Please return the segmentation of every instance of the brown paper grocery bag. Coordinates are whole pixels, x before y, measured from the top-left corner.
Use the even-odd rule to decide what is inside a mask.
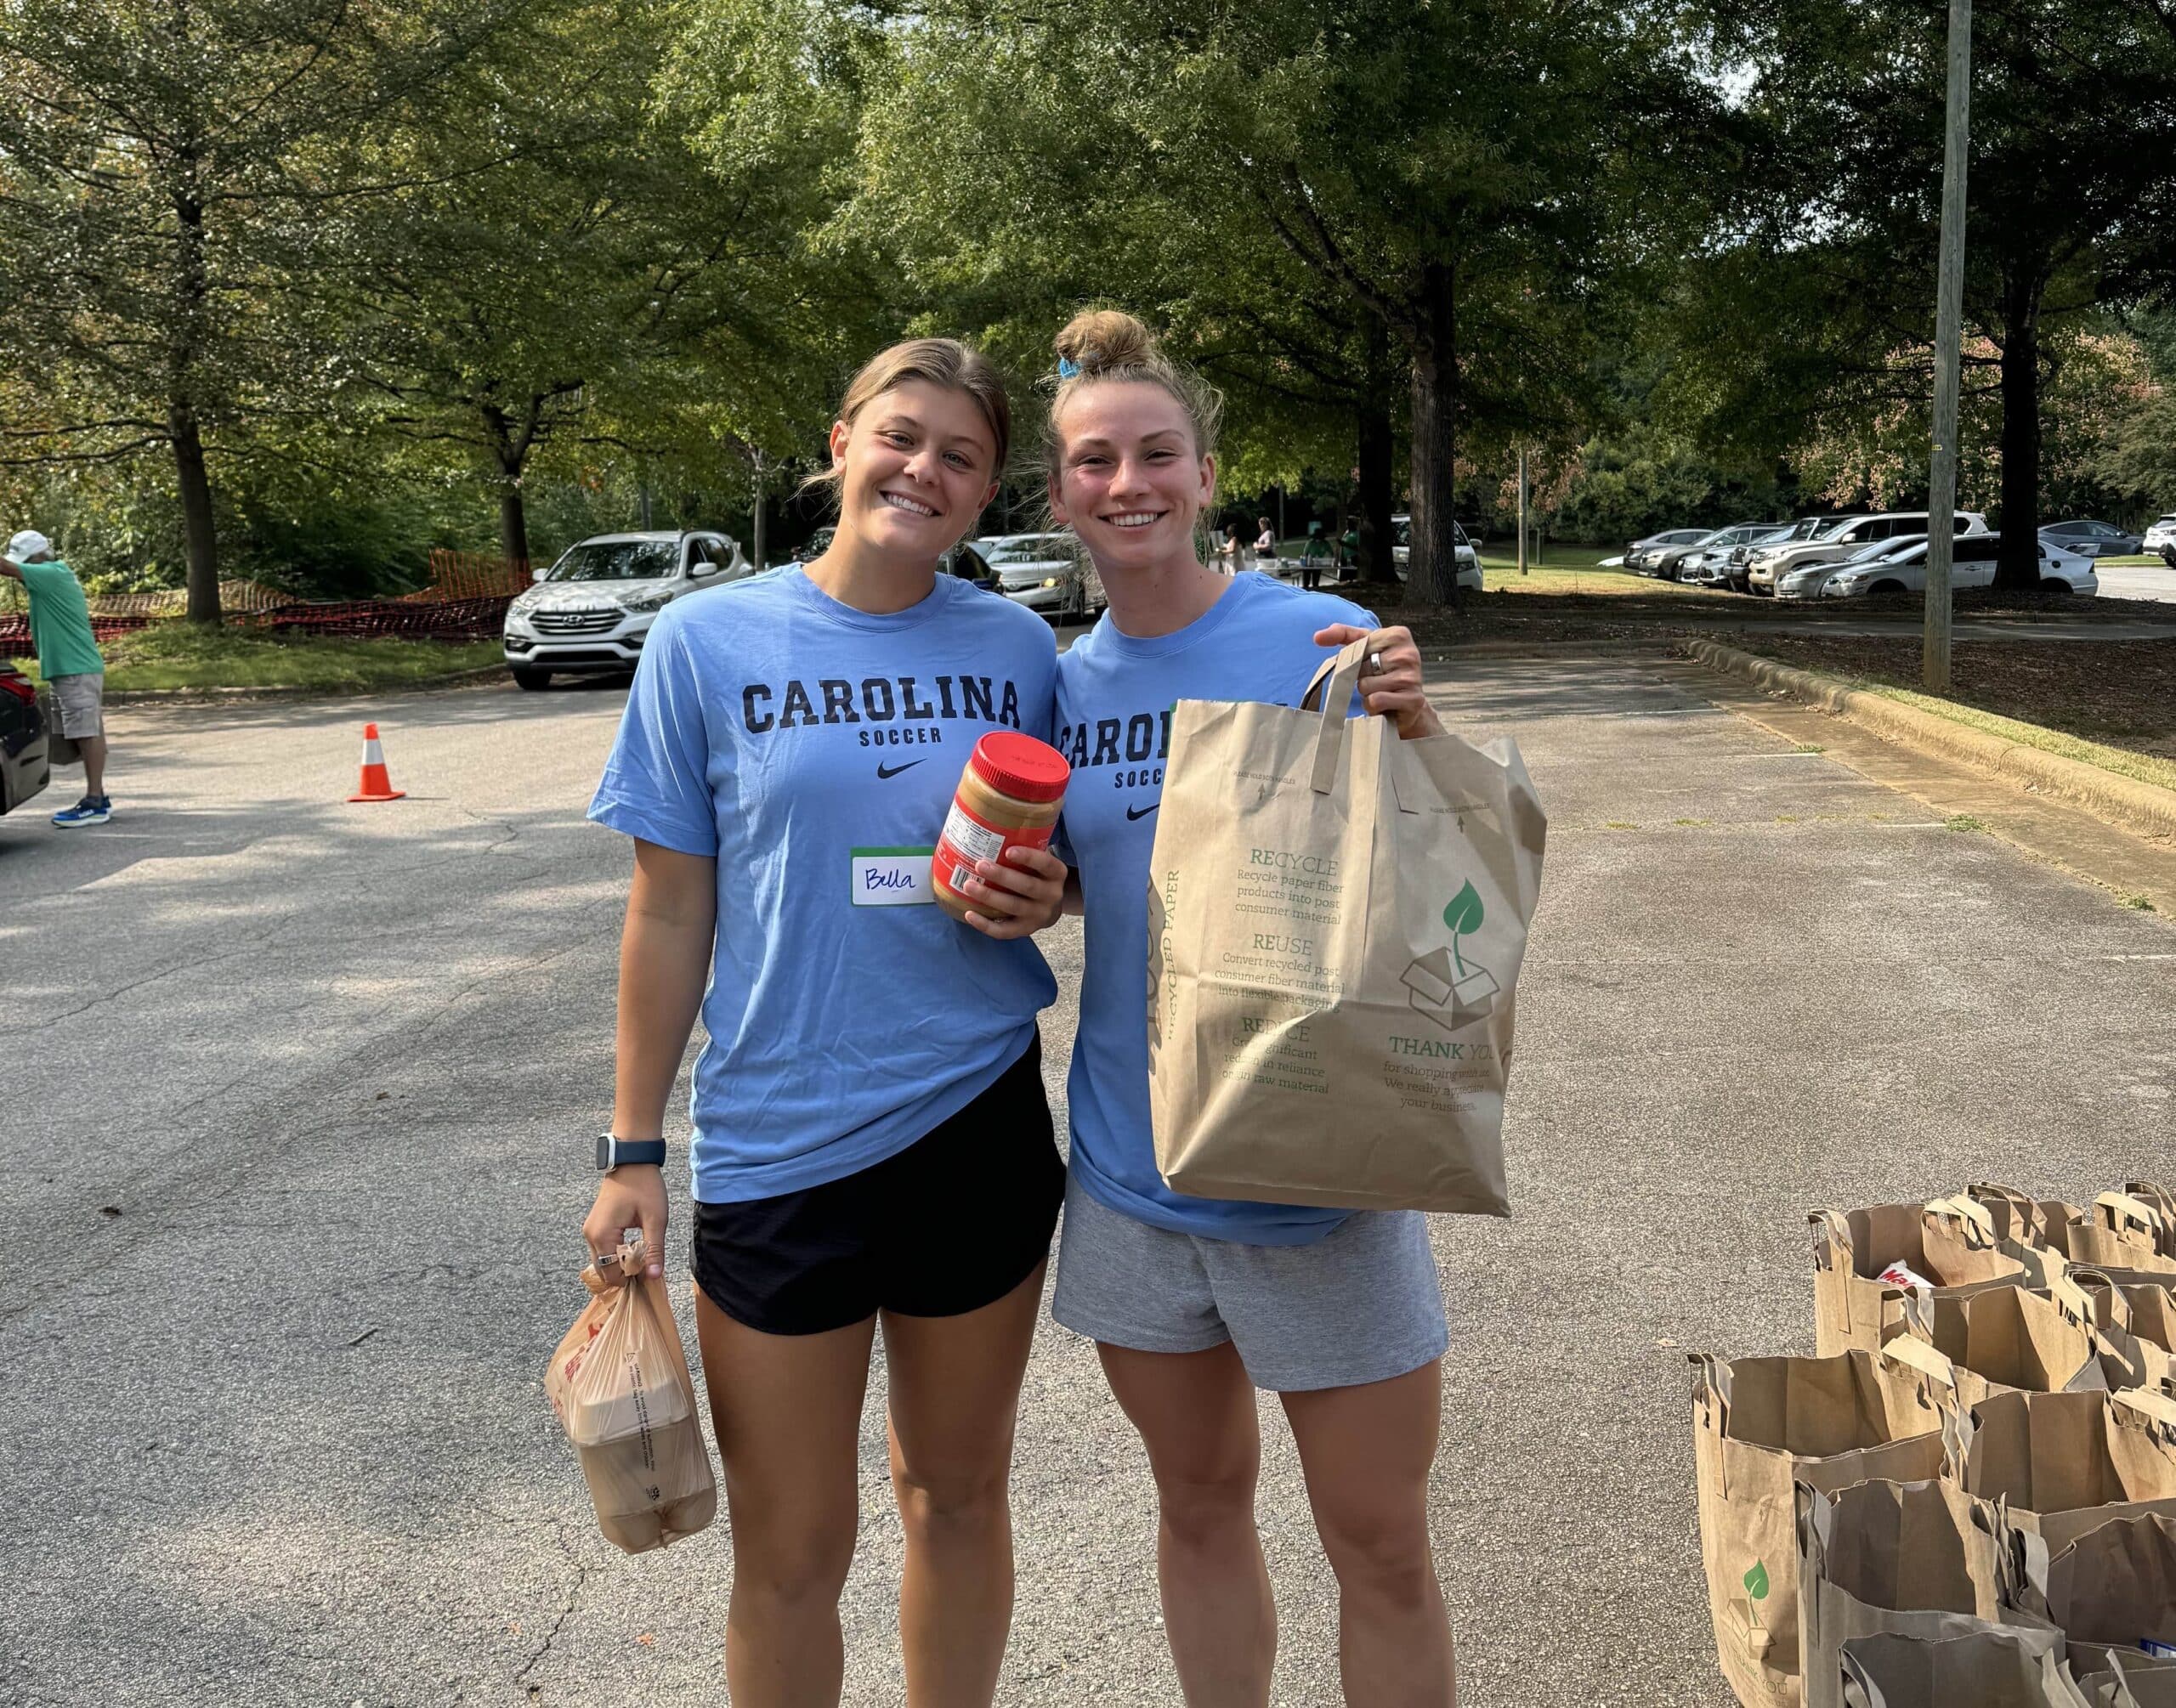
[[[2111,1371],[2111,1386],[2163,1391],[2176,1382],[2176,1296],[2162,1280],[2143,1280],[2136,1271],[2116,1272],[2073,1265],[2068,1275],[2094,1304],[2095,1335]]]
[[[1265,704],[1182,701],[1176,707],[1150,882],[1149,1027],[1152,1119],[1158,1168],[1173,1190],[1194,1196],[1340,1207],[1508,1214],[1500,1128],[1513,1040],[1515,989],[1540,881],[1546,820],[1515,745],[1503,739],[1476,747],[1456,734],[1402,741],[1387,719],[1346,716],[1366,651],[1357,642],[1326,663],[1298,710]]]
[[[1829,1491],[1873,1478],[1912,1482],[1937,1475],[1942,1455],[1941,1401],[1913,1371],[1856,1349],[1830,1358],[1768,1357],[1726,1361],[1705,1355],[1694,1355],[1692,1389],[1698,1519],[1710,1608],[1721,1670],[1745,1708],[1796,1708],[1800,1700],[1794,1482]]]
[[[2172,1243],[2171,1223],[2159,1203],[2138,1192],[2111,1192],[2098,1195],[2086,1219],[2071,1231],[2072,1255],[2076,1261],[2094,1267],[2163,1274],[2176,1274],[2176,1243]],[[2148,1187],[2148,1194],[2160,1190]]]
[[[1992,1395],[1968,1411],[1948,1413],[1944,1419],[1944,1474],[1973,1497],[2001,1502],[2009,1524],[2040,1534],[2050,1551],[2059,1551],[2102,1523],[2155,1511],[2176,1518],[2176,1400],[2143,1392],[2040,1393],[2016,1391]]]
[[[1930,1343],[1958,1369],[1962,1393],[1964,1372],[1982,1379],[1986,1393],[2009,1388],[2043,1392],[2102,1388],[2110,1386],[2093,1326],[2094,1307],[2084,1292],[2066,1276],[2057,1276],[2043,1290],[2003,1285],[1975,1292],[1913,1290],[1901,1301],[1907,1333]],[[1980,1394],[1966,1394],[1967,1403],[1976,1403]]]
[[[2046,1649],[2038,1653],[2016,1632],[1998,1628],[1945,1638],[1928,1639],[1890,1632],[1857,1637],[1844,1644],[1841,1653],[1845,1708],[2091,1708],[2057,1651]]]
[[[2043,1615],[2003,1603],[2002,1551],[1994,1509],[1941,1480],[1909,1483],[1868,1481],[1830,1495],[1801,1485],[1796,1492],[1805,1708],[1843,1708],[1840,1654],[1844,1643],[1885,1632],[1933,1640],[2007,1628],[2032,1654],[2060,1650],[2063,1636]]]
[[[2069,1245],[2072,1226],[2085,1218],[2081,1207],[2060,1200],[2035,1200],[2013,1186],[1991,1182],[1975,1182],[1967,1186],[1968,1196],[1990,1211],[1998,1238],[2037,1247],[2066,1258],[2072,1256]]]
[[[2026,1270],[2024,1263],[1996,1249],[1991,1234],[1982,1244],[1980,1231],[1930,1208],[1924,1202],[1810,1212],[1815,1259],[1816,1353],[1828,1356],[1854,1347],[1873,1352],[1900,1326],[1904,1287],[1879,1279],[1889,1265],[1901,1264],[1934,1286],[1938,1296],[2014,1284]]]
[[[2156,1513],[2109,1521],[2088,1530],[2059,1552],[2051,1551],[2043,1537],[2020,1529],[2009,1531],[2004,1601],[2022,1615],[2045,1617],[2061,1628],[2075,1664],[2081,1672],[2106,1668],[2111,1653],[2127,1660],[2130,1651],[2176,1651],[2176,1519]]]
[[[2105,1655],[2103,1671],[2080,1670],[2079,1684],[2090,1708],[2176,1708],[2176,1658],[2155,1658],[2131,1650],[2111,1650]]]

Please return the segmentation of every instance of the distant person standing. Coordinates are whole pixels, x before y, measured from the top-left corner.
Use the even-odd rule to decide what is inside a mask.
[[[1258,518],[1259,533],[1253,545],[1257,564],[1273,564],[1278,559],[1278,537],[1270,517],[1264,516]],[[1272,568],[1265,573],[1276,573]]]
[[[49,539],[33,529],[14,534],[0,563],[0,574],[23,583],[28,595],[30,630],[41,673],[51,687],[62,734],[76,743],[86,773],[86,795],[75,806],[54,814],[52,822],[61,828],[94,826],[110,822],[112,803],[103,790],[107,745],[103,730],[102,704],[105,663],[97,648],[84,592],[71,569],[54,553]]]
[[[1301,555],[1300,568],[1303,590],[1316,591],[1320,589],[1323,567],[1334,561],[1334,550],[1325,537],[1323,524],[1318,520],[1307,524],[1307,539]]]
[[[1357,579],[1361,563],[1362,544],[1360,533],[1357,524],[1349,528],[1340,539],[1340,574],[1338,579],[1341,580]]]
[[[1222,554],[1226,560],[1227,573],[1235,574],[1251,567],[1252,557],[1242,523],[1235,521],[1227,525]]]

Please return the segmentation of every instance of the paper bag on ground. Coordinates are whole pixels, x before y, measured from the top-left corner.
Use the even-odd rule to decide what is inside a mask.
[[[2071,1230],[2071,1254],[2076,1261],[2094,1267],[2161,1274],[2176,1274],[2176,1245],[2173,1245],[2169,1221],[2160,1207],[2146,1196],[2108,1191],[2097,1196],[2086,1219]]]
[[[1501,1144],[1504,1095],[1512,1050],[1514,992],[1540,880],[1545,819],[1515,746],[1503,740],[1476,748],[1454,734],[1407,742],[1381,717],[1346,717],[1365,649],[1357,642],[1331,659],[1321,713],[1257,703],[1177,703],[1151,868],[1149,1019],[1152,1118],[1158,1168],[1174,1190],[1197,1196],[1340,1207],[1508,1213]]]
[[[648,1275],[639,1240],[621,1247],[617,1258],[585,1267],[581,1278],[593,1296],[553,1355],[546,1373],[547,1394],[578,1456],[604,1536],[631,1554],[664,1547],[707,1527],[716,1514],[716,1487],[695,1409],[692,1379],[663,1280]]]
[[[2176,1377],[2176,1297],[2163,1282],[2120,1279],[2105,1270],[2073,1266],[2069,1275],[2094,1304],[2095,1327],[2113,1386],[2164,1391]]]
[[[1958,1367],[1961,1397],[1971,1405],[1985,1394],[1966,1390],[1965,1372],[1981,1379],[1987,1393],[2009,1388],[2046,1392],[2108,1387],[2092,1324],[2094,1306],[2082,1290],[2066,1278],[2056,1277],[2046,1290],[2032,1290],[2013,1286],[1968,1292],[1916,1292],[1901,1302],[1908,1333],[1929,1342]]]
[[[1699,1524],[1710,1607],[1721,1670],[1745,1708],[1796,1708],[1800,1700],[1794,1481],[1828,1492],[1873,1478],[1912,1482],[1937,1475],[1941,1461],[1941,1411],[1915,1374],[1856,1349],[1830,1358],[1768,1357],[1726,1361],[1704,1355],[1693,1357],[1693,1408]]]
[[[1935,1640],[1886,1633],[1855,1638],[1842,1647],[1843,1698],[1848,1708],[2090,1708],[2056,1651],[2035,1652],[2016,1632],[1998,1629]]]
[[[2024,1615],[2047,1618],[2063,1630],[2076,1670],[2084,1672],[2107,1668],[2111,1649],[2126,1660],[2131,1649],[2176,1654],[2176,1519],[2150,1513],[2103,1523],[2057,1552],[2040,1536],[2013,1529],[2007,1538],[2010,1553],[2004,1584],[2004,1601]]]
[[[2026,1269],[2022,1261],[1952,1234],[1953,1224],[1939,1216],[1930,1219],[1924,1202],[1810,1213],[1814,1236],[1816,1352],[1827,1357],[1854,1347],[1873,1352],[1899,1325],[1907,1281],[1883,1280],[1884,1270],[1907,1273],[1935,1288],[1938,1296],[2014,1284]]]
[[[2079,1684],[2090,1708],[2176,1708],[2176,1659],[2150,1657],[2134,1651],[2111,1650],[2105,1656],[2102,1671],[2080,1671]]]
[[[2067,1258],[2071,1256],[2069,1243],[2072,1225],[2085,1218],[2081,1207],[2060,1200],[2035,1200],[2013,1186],[1991,1182],[1976,1182],[1967,1187],[1968,1195],[1991,1212],[1998,1239],[2036,1246]]]
[[[1803,1668],[1805,1708],[1842,1708],[1840,1649],[1853,1638],[1887,1632],[1932,1639],[1969,1635],[2007,1626],[2030,1653],[2060,1652],[2061,1634],[2042,1616],[2003,1604],[2000,1554],[1992,1510],[1943,1481],[1867,1482],[1829,1495],[1802,1485],[1796,1490]]]
[[[2156,1511],[2176,1518],[2176,1400],[2146,1393],[2020,1393],[2000,1394],[1944,1419],[1945,1474],[1973,1497],[2002,1502],[2009,1524],[2039,1534],[2052,1552],[2103,1523]]]

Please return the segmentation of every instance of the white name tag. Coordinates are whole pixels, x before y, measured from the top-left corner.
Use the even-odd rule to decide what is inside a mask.
[[[931,865],[934,847],[859,847],[851,850],[852,904],[859,907],[934,904],[931,881]]]

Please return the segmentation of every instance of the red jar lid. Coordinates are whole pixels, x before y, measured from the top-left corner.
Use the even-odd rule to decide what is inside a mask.
[[[991,789],[1017,800],[1040,803],[1061,800],[1066,790],[1071,769],[1064,755],[1048,744],[1019,732],[999,731],[985,734],[978,743],[971,757],[970,766]]]

